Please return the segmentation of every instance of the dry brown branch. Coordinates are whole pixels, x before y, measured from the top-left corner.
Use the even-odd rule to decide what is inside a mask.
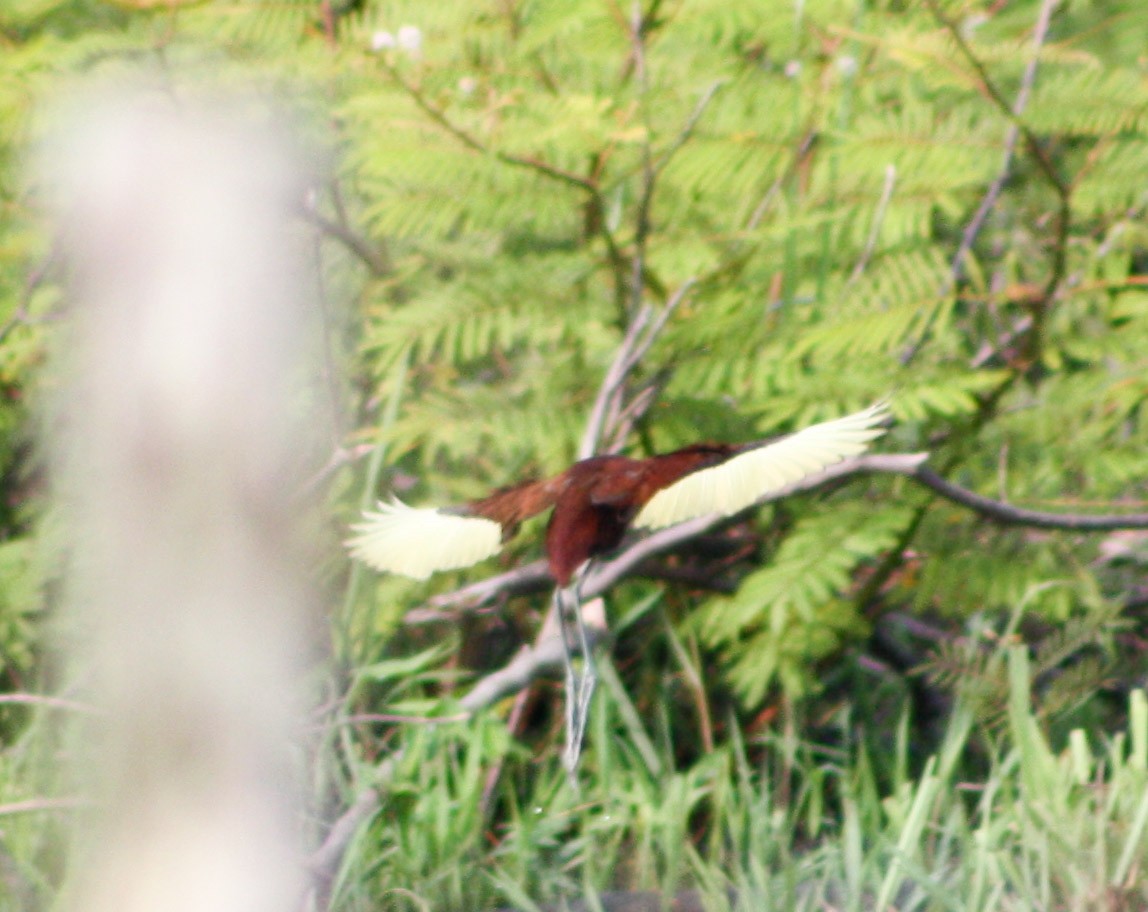
[[[372,245],[368,239],[360,235],[348,226],[328,218],[311,207],[301,209],[302,217],[315,226],[322,232],[338,241],[362,261],[374,278],[382,277],[390,274],[392,266],[384,251]]]

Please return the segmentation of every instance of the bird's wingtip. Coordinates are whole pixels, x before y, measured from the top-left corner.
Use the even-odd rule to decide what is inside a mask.
[[[689,474],[655,493],[639,512],[633,524],[642,528],[657,529],[709,513],[731,515],[750,506],[762,497],[816,473],[844,459],[864,452],[870,442],[884,434],[891,414],[891,399],[886,397],[860,411],[811,426],[774,442],[751,448],[727,461]]]
[[[425,580],[434,572],[468,566],[494,554],[501,548],[502,528],[497,522],[483,518],[450,514],[437,509],[411,507],[393,496],[389,502],[379,501],[375,511],[364,511],[361,519],[350,527],[352,534],[344,543],[352,557],[379,571],[397,573],[414,579]]]

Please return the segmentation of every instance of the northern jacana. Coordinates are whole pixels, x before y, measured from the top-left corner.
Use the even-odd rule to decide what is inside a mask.
[[[546,531],[545,546],[550,572],[557,584],[553,598],[566,658],[568,744],[565,759],[572,776],[577,762],[596,676],[579,605],[578,585],[590,560],[617,548],[629,527],[653,530],[706,515],[731,516],[753,505],[758,499],[865,450],[869,442],[883,433],[882,423],[889,416],[888,403],[880,402],[863,411],[812,426],[780,439],[739,445],[702,443],[643,459],[604,455],[579,461],[558,475],[501,489],[484,498],[460,506],[443,508],[412,508],[395,499],[364,515],[347,544],[353,556],[377,569],[425,580],[432,572],[467,567],[496,553],[526,519],[553,508]],[[574,672],[572,643],[564,620],[572,611],[586,669],[579,678]]]

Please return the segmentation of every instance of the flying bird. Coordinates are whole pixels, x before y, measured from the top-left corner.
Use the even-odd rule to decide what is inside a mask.
[[[467,567],[497,553],[526,519],[552,509],[544,540],[549,570],[557,585],[554,596],[566,659],[568,741],[565,764],[573,776],[596,678],[579,607],[578,585],[590,560],[616,549],[630,528],[653,530],[707,515],[730,516],[748,508],[763,497],[861,452],[881,433],[890,408],[882,401],[864,411],[809,427],[780,439],[744,444],[698,443],[672,452],[641,459],[610,455],[580,460],[558,475],[501,489],[484,498],[460,506],[441,508],[412,508],[395,499],[364,515],[347,544],[353,556],[374,568],[424,580],[435,572]],[[573,614],[586,670],[580,678],[575,677],[572,658],[575,644],[571,642],[563,619]]]

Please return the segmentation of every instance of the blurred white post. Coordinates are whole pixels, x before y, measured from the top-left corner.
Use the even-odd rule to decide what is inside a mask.
[[[89,633],[79,665],[90,670],[96,699],[108,712],[80,766],[94,763],[99,808],[81,846],[70,907],[85,912],[285,912],[298,908],[301,887],[294,763],[307,584],[296,547],[298,520],[291,456],[309,450],[289,412],[301,404],[301,258],[290,240],[290,203],[302,186],[290,157],[266,127],[243,127],[237,112],[217,113],[143,94],[75,109],[64,147],[46,167],[62,188],[61,217],[72,282],[74,333],[62,351],[65,381],[52,441],[60,492],[57,508],[71,531],[74,570],[68,584],[74,622]]]

